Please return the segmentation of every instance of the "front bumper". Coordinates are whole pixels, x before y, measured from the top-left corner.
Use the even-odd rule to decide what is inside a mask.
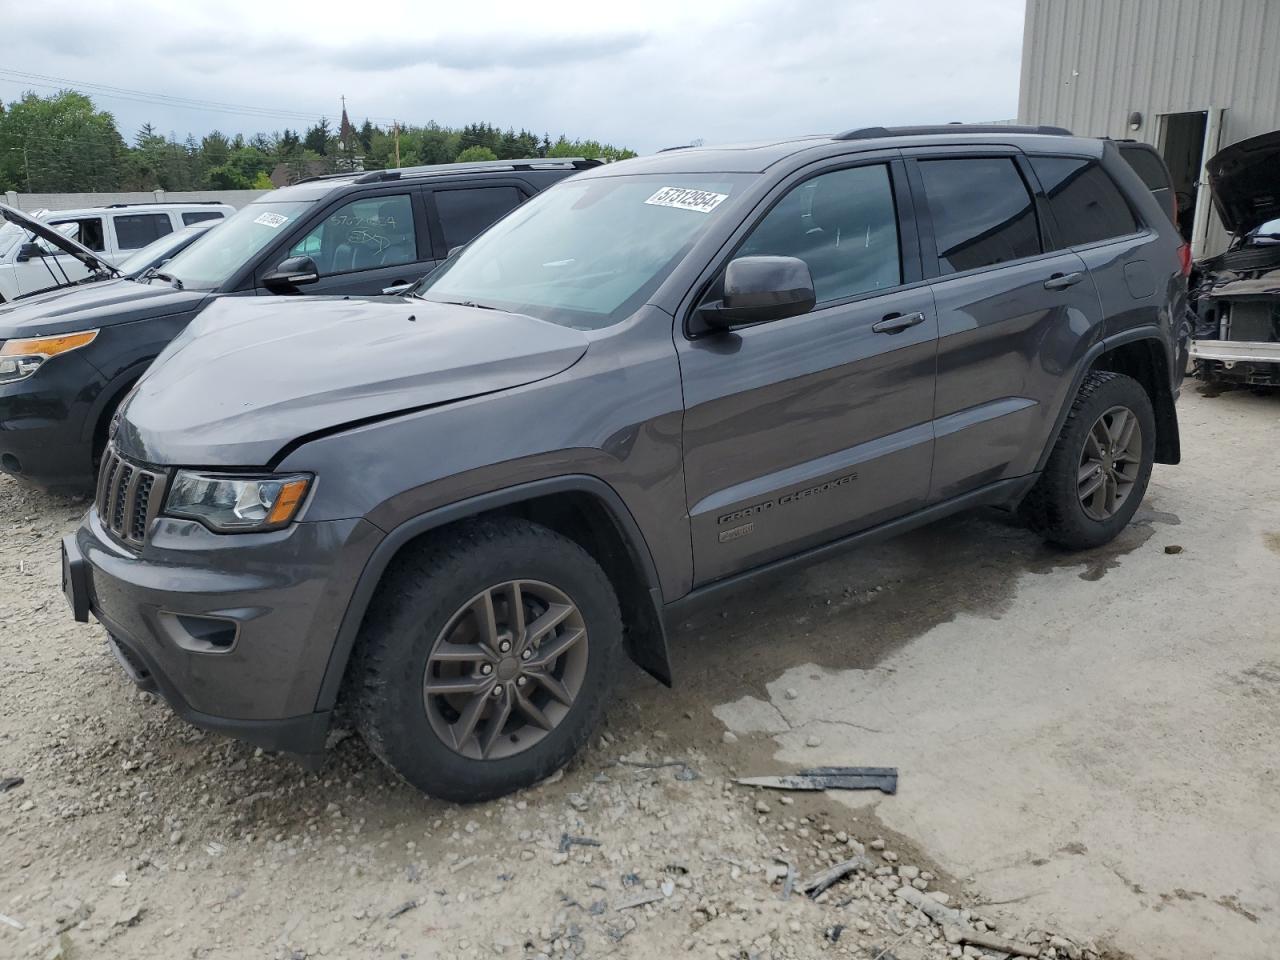
[[[77,620],[92,614],[108,631],[113,652],[135,684],[161,694],[178,714],[191,723],[271,749],[311,755],[322,752],[331,714],[315,708],[338,628],[360,572],[382,533],[366,521],[355,519],[295,524],[284,530],[261,534],[217,535],[192,521],[158,518],[141,550],[128,550],[104,530],[95,508],[89,511],[77,532],[64,540],[63,582]]]
[[[43,488],[89,491],[94,480],[92,460],[93,426],[88,421],[99,393],[105,384],[101,374],[81,357],[71,353],[51,361],[29,378],[0,386],[0,470],[24,482]]]

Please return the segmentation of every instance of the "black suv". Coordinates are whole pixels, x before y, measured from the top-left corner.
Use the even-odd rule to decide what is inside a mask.
[[[225,297],[282,294],[371,295],[416,282],[454,250],[538,191],[599,161],[534,159],[420,167],[318,177],[267,194],[226,220],[217,230],[145,277],[113,280],[63,289],[0,306],[0,470],[41,487],[89,490],[113,411],[151,361],[202,309]]]
[[[371,748],[416,786],[446,798],[481,799],[537,781],[567,761],[598,721],[622,652],[668,683],[667,630],[692,608],[771,572],[981,504],[1017,509],[1033,528],[1067,549],[1105,544],[1132,519],[1155,463],[1179,462],[1174,328],[1186,309],[1186,282],[1175,225],[1113,143],[1023,127],[870,129],[732,148],[688,148],[587,171],[544,192],[485,232],[404,297],[299,302],[226,299],[206,312],[173,343],[126,402],[104,459],[96,503],[64,546],[64,583],[77,618],[98,617],[125,669],[195,723],[274,748],[318,755],[335,709],[349,709]]]

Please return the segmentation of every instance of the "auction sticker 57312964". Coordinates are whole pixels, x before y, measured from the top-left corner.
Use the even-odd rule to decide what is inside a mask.
[[[727,198],[727,194],[718,193],[694,189],[674,187],[662,187],[645,201],[645,204],[672,207],[708,214]]]

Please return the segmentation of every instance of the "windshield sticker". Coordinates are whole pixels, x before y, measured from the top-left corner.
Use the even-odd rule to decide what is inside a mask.
[[[267,226],[273,229],[277,229],[284,224],[288,222],[288,217],[277,213],[265,212],[255,218],[254,222],[260,224]]]
[[[706,214],[714,210],[729,195],[700,190],[674,187],[663,187],[647,199],[645,204],[672,207]]]

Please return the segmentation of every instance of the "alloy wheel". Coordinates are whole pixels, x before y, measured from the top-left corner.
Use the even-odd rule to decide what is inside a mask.
[[[1125,406],[1115,406],[1103,413],[1086,434],[1078,470],[1078,497],[1086,516],[1096,521],[1104,521],[1115,515],[1128,499],[1140,475],[1142,456],[1142,432],[1136,414]]]
[[[559,589],[547,583],[515,579],[490,587],[470,599],[454,614],[439,635],[428,658],[423,683],[424,707],[433,729],[447,747],[470,759],[501,759],[525,751],[546,737],[565,718],[580,692],[586,673],[589,643],[584,620],[576,604]]]

